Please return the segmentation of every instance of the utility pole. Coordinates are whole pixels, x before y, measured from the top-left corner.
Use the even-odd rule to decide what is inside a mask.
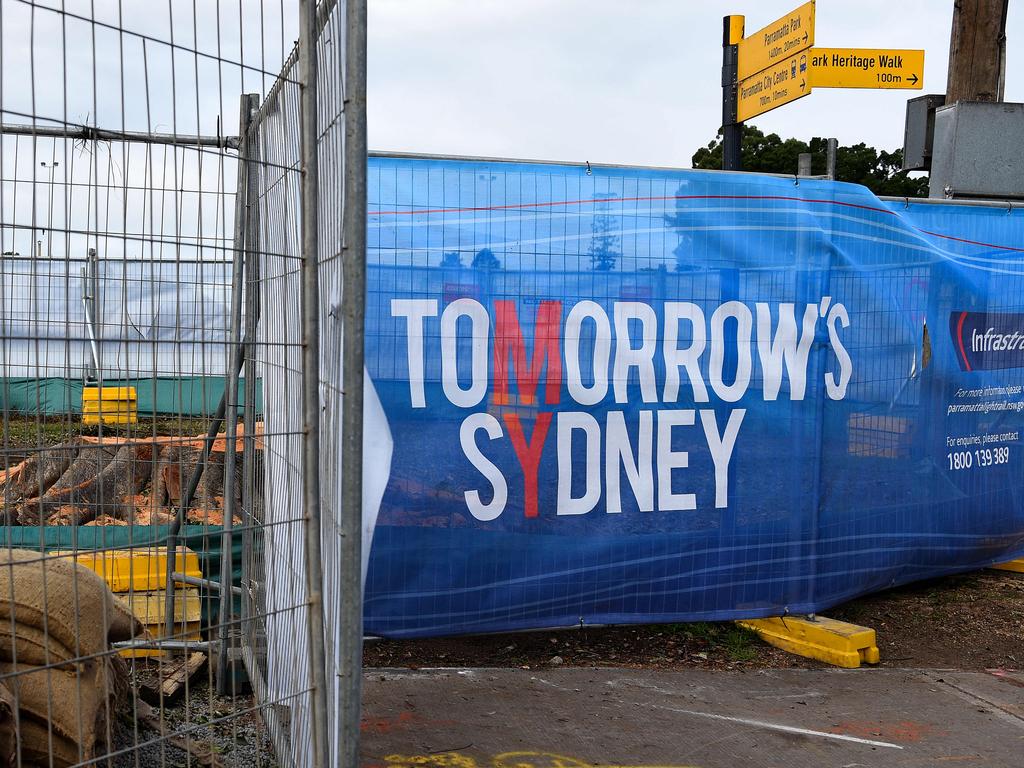
[[[953,14],[946,95],[946,105],[962,101],[998,102],[1003,100],[1005,61],[1005,30],[1009,0],[955,0]]]

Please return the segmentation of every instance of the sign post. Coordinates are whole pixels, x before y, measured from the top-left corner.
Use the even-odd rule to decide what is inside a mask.
[[[742,170],[741,145],[743,124],[737,121],[737,71],[738,43],[743,39],[744,23],[744,16],[732,15],[723,18],[723,67],[722,71],[723,105],[722,127],[723,133],[723,170]]]
[[[811,0],[747,37],[744,37],[744,16],[724,16],[723,51],[723,170],[741,170],[741,135],[744,121],[810,94],[813,88],[923,89],[924,50],[829,48],[814,48],[815,0]]]

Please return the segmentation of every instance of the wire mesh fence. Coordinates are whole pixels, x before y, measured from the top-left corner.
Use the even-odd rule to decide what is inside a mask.
[[[169,2],[164,6],[1,0],[0,65],[0,400],[3,406],[0,577],[0,765],[325,765],[357,754],[360,624],[339,633],[342,616],[360,616],[359,563],[341,565],[343,472],[359,460],[358,451],[342,458],[343,414],[351,421],[360,392],[343,384],[342,354],[356,329],[341,316],[345,248],[360,244],[350,225],[365,222],[365,203],[350,213],[352,176],[365,176],[365,139],[346,142],[354,129],[346,60],[362,59],[365,19],[361,3],[200,4]],[[362,163],[345,155],[351,146],[362,152]]]

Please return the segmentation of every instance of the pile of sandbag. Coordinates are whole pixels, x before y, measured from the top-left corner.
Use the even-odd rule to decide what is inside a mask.
[[[21,764],[68,766],[105,754],[117,711],[131,701],[126,663],[110,650],[110,643],[135,637],[143,628],[125,605],[119,602],[98,575],[65,557],[48,557],[32,551],[0,548],[0,766],[16,765],[19,747]]]

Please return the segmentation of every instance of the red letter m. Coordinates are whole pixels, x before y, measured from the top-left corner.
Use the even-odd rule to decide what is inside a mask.
[[[525,346],[514,303],[510,300],[497,300],[495,304],[494,377],[493,402],[499,405],[510,404],[508,362],[511,351],[515,377],[521,404],[528,405],[533,403],[543,363],[546,357],[546,374],[545,401],[549,404],[559,404],[562,378],[562,363],[560,351],[561,301],[543,301],[537,309],[532,359],[527,367]]]

